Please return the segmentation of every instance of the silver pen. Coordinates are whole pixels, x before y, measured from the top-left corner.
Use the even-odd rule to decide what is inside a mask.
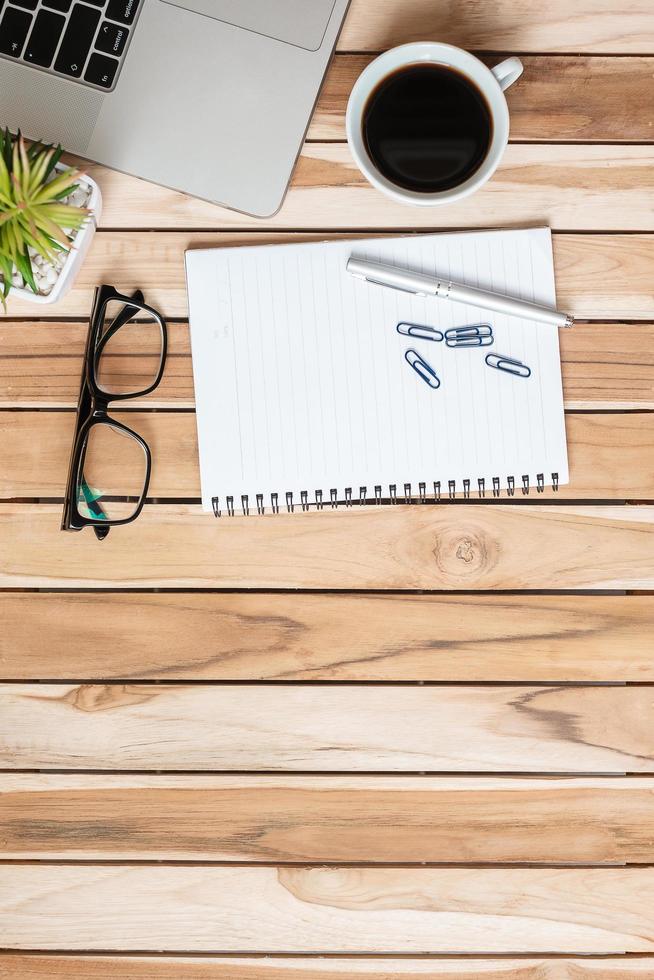
[[[346,268],[348,272],[354,276],[372,283],[405,291],[420,296],[431,296],[488,309],[500,313],[530,319],[534,321],[564,327],[571,327],[574,322],[573,317],[544,306],[497,293],[453,282],[449,280],[414,272],[383,263],[349,257]]]

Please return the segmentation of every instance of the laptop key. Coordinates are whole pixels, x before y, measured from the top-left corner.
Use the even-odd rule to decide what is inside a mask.
[[[129,32],[127,28],[122,26],[104,21],[96,39],[95,46],[97,50],[117,56],[121,55],[124,49]]]
[[[54,66],[56,71],[77,78],[81,76],[87,56],[92,44],[100,17],[100,12],[87,6],[76,4],[72,10]]]
[[[59,14],[44,10],[40,10],[35,20],[24,55],[24,60],[42,67],[49,67],[54,57],[65,22],[65,18]]]
[[[72,4],[72,0],[43,0],[42,6],[64,13],[68,11]]]
[[[17,6],[23,7],[30,10],[35,10],[38,4],[38,0],[11,0]]]
[[[120,22],[128,25],[133,23],[138,8],[139,0],[110,0],[104,15],[109,19]]]
[[[32,20],[31,14],[10,7],[6,9],[0,24],[0,52],[16,58],[20,57]]]
[[[84,76],[86,81],[109,89],[113,83],[119,62],[114,59],[98,53],[92,53],[88,66]]]

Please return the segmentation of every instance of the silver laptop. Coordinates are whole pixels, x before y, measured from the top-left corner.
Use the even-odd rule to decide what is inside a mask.
[[[280,208],[349,0],[5,0],[0,3],[0,124],[34,138],[62,143],[65,149],[106,165],[256,216],[270,216]]]

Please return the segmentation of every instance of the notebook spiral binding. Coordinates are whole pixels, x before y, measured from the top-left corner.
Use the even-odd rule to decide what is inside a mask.
[[[255,494],[255,503],[251,505],[250,495],[242,495],[240,499],[242,515],[273,513],[317,510],[347,508],[369,504],[381,505],[386,502],[392,504],[421,504],[453,501],[458,493],[462,493],[464,499],[470,499],[473,493],[480,499],[486,498],[486,478],[478,478],[476,490],[472,490],[470,479],[463,479],[460,491],[455,480],[447,480],[447,487],[441,486],[441,481],[433,481],[433,488],[428,491],[426,482],[419,482],[417,495],[413,493],[411,483],[403,484],[402,492],[398,493],[398,484],[388,484],[388,494],[384,498],[382,485],[374,485],[374,495],[369,495],[367,486],[360,486],[358,496],[354,497],[352,487],[346,487],[340,499],[337,488],[330,489],[327,497],[322,490],[316,490],[311,501],[309,491],[301,490],[298,502],[293,491],[286,491],[283,495],[271,492],[268,512],[264,500],[264,495],[260,493]],[[233,496],[226,496],[224,509],[218,496],[212,496],[212,508],[215,517],[236,516],[236,510]],[[518,482],[522,495],[528,495],[532,489],[529,474],[523,474]],[[500,478],[494,476],[488,489],[494,499],[501,496]],[[506,494],[512,498],[516,492],[516,477],[508,475]],[[545,475],[540,473],[536,475],[535,491],[543,494],[545,487]],[[559,473],[553,471],[550,475],[552,491],[556,492],[559,488]],[[280,496],[285,499],[280,505]]]

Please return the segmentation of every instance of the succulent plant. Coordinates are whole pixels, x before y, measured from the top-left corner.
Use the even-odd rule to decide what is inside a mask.
[[[70,168],[54,173],[62,153],[61,145],[56,147],[39,142],[28,145],[20,133],[14,136],[6,129],[0,136],[0,294],[4,303],[12,285],[12,278],[15,270],[19,272],[27,286],[35,293],[39,291],[35,280],[30,251],[40,255],[53,266],[59,252],[70,250],[72,240],[71,233],[80,229],[89,215],[88,209],[66,204],[63,200],[74,192],[76,183],[83,175],[78,169]]]

